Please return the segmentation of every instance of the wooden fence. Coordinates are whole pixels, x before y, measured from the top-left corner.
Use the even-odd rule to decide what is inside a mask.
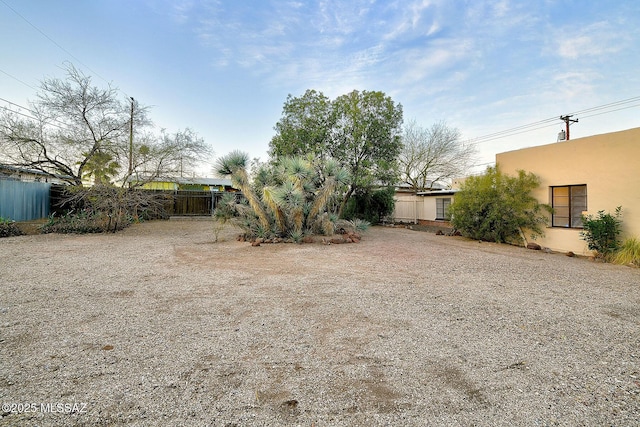
[[[191,191],[187,190],[175,191],[141,190],[142,191],[151,191],[160,199],[165,213],[170,216],[202,216],[211,215],[217,206],[220,200],[225,193],[223,192],[199,191]]]

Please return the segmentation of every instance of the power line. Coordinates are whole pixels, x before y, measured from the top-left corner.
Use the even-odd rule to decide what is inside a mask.
[[[532,131],[543,129],[549,127],[556,126],[558,118],[556,117],[546,119],[526,125],[523,125],[474,138],[471,138],[470,144],[477,145],[487,142]],[[639,107],[640,96],[630,98],[601,105],[570,113],[570,116],[590,112],[594,113],[581,118],[587,118],[610,113],[627,109]],[[620,108],[611,109],[611,108],[620,106]],[[634,104],[632,105],[625,105],[627,104]]]
[[[102,79],[106,81],[104,78],[94,71],[88,66],[66,49],[49,36],[43,31],[31,22],[16,10],[12,7],[4,0],[0,0],[3,4],[16,14],[19,17],[43,36],[56,46],[67,54],[94,74]]]
[[[0,108],[1,108],[9,112],[17,114],[25,117],[31,119],[33,119],[33,117],[23,113],[16,111],[13,110],[8,107],[4,106],[0,106]]]
[[[3,101],[9,104],[20,108],[30,112],[33,113],[35,112],[27,108],[15,103],[5,99],[1,97],[0,96],[0,101]]]
[[[583,116],[583,118],[587,118],[596,116],[609,113],[627,109],[638,107],[640,107],[640,104],[635,104],[637,105],[633,105],[625,107],[612,110],[604,112]]]
[[[111,81],[108,80],[96,72],[70,52],[39,28],[31,22],[25,17],[12,7],[4,0],[0,0],[1,4],[2,3],[24,21],[52,43],[67,54],[76,61],[83,66],[88,70],[94,75],[98,77],[110,85]],[[33,87],[25,83],[3,71],[4,73],[26,85],[32,88]],[[129,97],[129,95],[121,89],[117,88],[126,96]]]
[[[571,114],[580,114],[597,110],[599,110],[611,107],[634,102],[640,101],[640,96],[636,97],[630,98],[623,100],[617,101],[599,106],[590,108],[587,109],[574,112]]]
[[[37,90],[35,87],[12,75],[1,69],[0,68],[0,72],[15,80],[32,89]],[[0,0],[1,1],[3,0]]]
[[[47,124],[58,128],[65,131],[74,131],[68,128],[68,124],[66,124],[56,119],[52,119],[52,122]],[[28,108],[5,99],[0,96],[0,101],[2,101],[26,111],[32,114],[36,114],[36,112]],[[6,111],[14,113],[22,116],[32,120],[37,120],[36,117],[31,116],[26,114],[19,111],[16,111],[5,106],[0,106],[2,108]]]
[[[540,121],[525,125],[523,125],[497,132],[474,138],[474,144],[481,142],[485,139],[489,140],[501,138],[505,134],[510,134],[514,132],[519,133],[522,132],[515,132],[522,130],[526,131],[526,129],[546,123],[554,122],[558,119],[554,117],[554,118],[545,119]]]

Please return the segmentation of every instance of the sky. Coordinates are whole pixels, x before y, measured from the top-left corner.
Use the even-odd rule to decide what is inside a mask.
[[[308,89],[316,89],[332,99],[355,90],[382,91],[403,107],[405,123],[412,121],[425,128],[441,121],[460,131],[463,142],[476,145],[478,154],[471,172],[483,170],[501,152],[557,142],[558,132],[566,126],[559,116],[571,114],[579,121],[571,126],[571,139],[640,127],[640,3],[636,0],[496,0],[315,0],[0,0],[0,107],[16,108],[34,100],[42,79],[63,78],[66,61],[91,76],[95,86],[119,88],[124,101],[130,97],[151,108],[150,115],[156,126],[171,132],[191,127],[216,153],[197,169],[200,176],[211,176],[214,159],[238,148],[264,161],[287,95],[300,96]]]

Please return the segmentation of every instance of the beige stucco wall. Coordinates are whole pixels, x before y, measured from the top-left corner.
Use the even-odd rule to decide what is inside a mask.
[[[613,213],[617,206],[622,206],[623,214],[623,237],[640,237],[640,127],[628,130],[582,138],[497,154],[496,162],[501,171],[510,175],[515,175],[519,169],[534,173],[541,179],[541,184],[534,196],[541,202],[551,205],[550,194],[550,186],[575,185],[587,184],[587,213],[594,214],[601,210]],[[545,231],[545,237],[535,240],[541,245],[557,251],[571,251],[588,256],[589,252],[585,241],[580,239],[579,229],[553,228],[549,226]]]

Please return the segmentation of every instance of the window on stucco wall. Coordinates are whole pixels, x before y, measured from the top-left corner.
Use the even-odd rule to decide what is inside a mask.
[[[583,226],[581,217],[583,212],[587,210],[587,185],[570,185],[568,186],[557,186],[551,187],[551,204],[553,208],[552,221],[552,227],[577,228],[582,228]]]
[[[451,204],[451,198],[440,198],[436,199],[436,220],[444,220],[447,218],[450,204]]]

